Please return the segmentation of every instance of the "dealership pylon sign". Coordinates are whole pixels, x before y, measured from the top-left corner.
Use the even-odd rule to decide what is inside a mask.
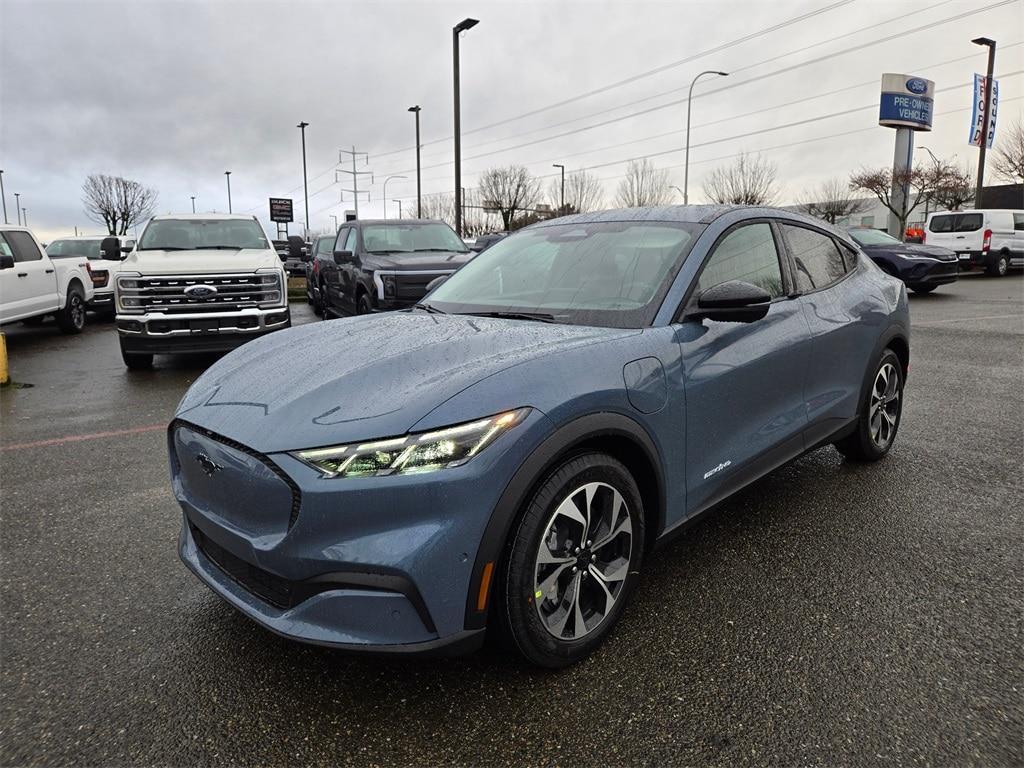
[[[934,109],[934,81],[908,74],[886,73],[882,75],[879,114],[879,125],[896,129],[891,196],[891,203],[906,214],[909,202],[908,173],[913,167],[914,131],[931,131]],[[888,226],[888,234],[903,240],[903,219],[890,211]]]
[[[974,73],[974,94],[971,123],[969,137],[969,144],[980,148],[983,131],[986,79],[984,75]],[[999,101],[999,81],[992,79],[992,94],[986,148],[991,148],[993,144],[996,126],[996,119]]]

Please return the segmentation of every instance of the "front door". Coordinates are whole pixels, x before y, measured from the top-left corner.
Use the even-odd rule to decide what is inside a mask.
[[[13,269],[0,270],[0,292],[0,321],[7,322],[16,318],[29,317],[58,309],[57,282],[53,264],[49,259],[44,259],[43,254],[31,235],[23,231],[8,231],[0,235],[4,252],[13,256],[15,263]]]
[[[804,381],[810,346],[810,332],[799,302],[788,297],[791,292],[788,270],[784,270],[774,228],[767,220],[761,220],[735,226],[720,237],[698,276],[690,301],[694,305],[702,291],[729,280],[741,280],[763,287],[773,298],[766,317],[750,323],[723,322],[708,319],[683,321],[677,336],[680,342],[685,375],[687,515],[702,511],[738,488],[803,451],[802,431],[806,424]]]

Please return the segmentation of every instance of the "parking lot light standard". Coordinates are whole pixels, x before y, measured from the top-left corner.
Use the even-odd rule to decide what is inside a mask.
[[[8,218],[6,202],[6,197],[5,192],[3,186],[3,171],[4,170],[0,169],[0,199],[2,199],[3,207],[4,224],[9,224]]]
[[[691,114],[692,97],[693,89],[698,80],[705,75],[728,76],[728,73],[720,71],[708,70],[700,73],[692,79],[689,89],[687,103],[686,147],[685,150],[684,173],[683,200],[684,205],[688,205],[688,172],[690,148],[690,136]]]
[[[403,219],[402,208],[402,200],[400,199],[393,199],[393,203],[394,202],[398,204],[399,212],[399,220]]]
[[[421,176],[421,164],[420,155],[421,151],[420,130],[420,113],[421,109],[419,105],[414,105],[407,110],[415,114],[416,157],[417,200],[417,218],[422,218]]]
[[[992,99],[992,88],[996,47],[996,41],[983,37],[979,37],[972,40],[974,44],[988,47],[987,69],[985,83],[985,98],[983,112],[982,128],[979,145],[979,156],[975,197],[975,208],[982,208],[982,198],[984,177]]]
[[[21,216],[20,197],[20,193],[14,193],[16,200],[16,206],[15,206],[17,217],[17,222],[20,227],[21,223]]]
[[[467,18],[453,27],[453,65],[454,87],[454,156],[455,178],[454,190],[455,198],[455,230],[458,237],[462,236],[462,203],[460,192],[462,186],[461,177],[461,150],[460,85],[459,37],[462,32],[470,29],[479,23],[477,19]]]
[[[196,212],[195,205],[195,201],[196,197],[197,196],[194,195],[190,196],[192,208],[192,213],[195,214]]]
[[[552,167],[559,168],[561,172],[561,183],[560,206],[559,210],[563,216],[565,212],[565,168],[564,164],[553,164]]]
[[[309,221],[308,196],[307,164],[306,159],[305,128],[309,125],[307,122],[301,121],[296,127],[300,129],[301,133],[302,154],[303,164],[303,181],[305,205],[305,229],[304,238],[308,233],[310,225]]]
[[[393,179],[407,179],[407,177],[403,175],[391,175],[384,179],[382,199],[384,210],[384,219],[387,220],[387,215],[386,204],[388,199],[387,196],[387,182]]]
[[[229,170],[224,172],[227,180],[227,194],[228,200],[229,214],[233,212],[232,209],[231,197],[230,176],[232,172]]]

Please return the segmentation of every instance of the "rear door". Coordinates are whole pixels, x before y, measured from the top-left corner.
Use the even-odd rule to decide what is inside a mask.
[[[58,310],[57,278],[53,264],[44,254],[32,235],[24,231],[12,230],[0,234],[4,239],[15,260],[14,269],[2,271],[4,276],[2,304],[4,321],[22,317],[29,317]]]
[[[701,292],[728,280],[743,280],[763,287],[773,298],[767,316],[750,324],[708,320],[683,322],[678,335],[685,371],[687,504],[690,515],[702,510],[741,486],[801,452],[806,416],[804,393],[805,371],[810,350],[810,333],[799,302],[789,298],[792,282],[782,258],[778,234],[770,222],[762,219],[735,225],[719,238],[701,269],[688,304],[694,306]]]
[[[793,269],[800,304],[812,335],[811,354],[807,370],[806,387],[808,434],[808,446],[836,431],[856,415],[860,389],[877,337],[877,328],[866,326],[864,318],[872,319],[872,295],[857,278],[857,272],[864,269],[855,252],[826,232],[801,224],[783,221],[780,226]]]

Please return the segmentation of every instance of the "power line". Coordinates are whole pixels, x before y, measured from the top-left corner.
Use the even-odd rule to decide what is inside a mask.
[[[802,62],[716,89],[717,94],[795,70],[800,68],[832,59],[845,54],[858,51],[942,25],[988,10],[1017,2],[1019,0],[999,0],[984,7],[958,14],[885,37],[863,43],[810,60]],[[463,160],[473,160],[561,138],[655,112],[684,103],[687,99],[678,99],[673,101],[573,129],[549,136],[543,137],[500,149],[492,150],[465,158]],[[428,169],[444,167],[453,164],[453,160],[421,167]],[[684,87],[669,90],[649,99],[686,89]],[[394,172],[406,172],[412,169],[402,169]],[[695,98],[711,93],[695,94]]]

